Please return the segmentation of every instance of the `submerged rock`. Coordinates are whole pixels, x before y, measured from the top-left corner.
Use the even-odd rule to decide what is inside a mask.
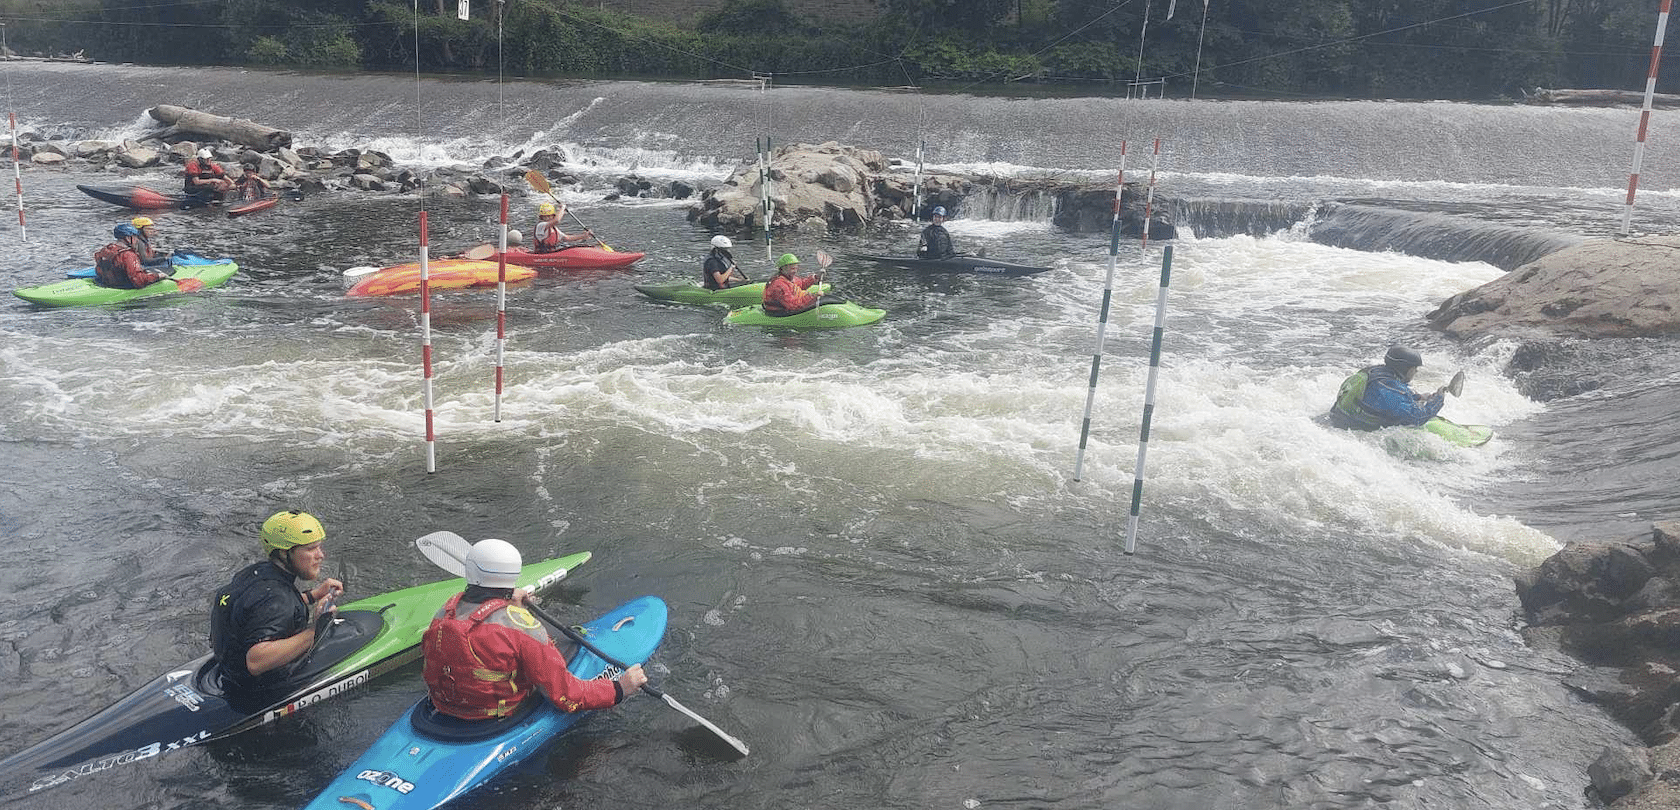
[[[1625,240],[1599,240],[1565,248],[1519,268],[1487,284],[1449,298],[1426,317],[1432,327],[1459,338],[1507,335],[1514,331],[1531,330],[1572,337],[1639,337],[1680,332],[1680,276],[1673,269],[1680,258],[1680,236],[1662,236]]]

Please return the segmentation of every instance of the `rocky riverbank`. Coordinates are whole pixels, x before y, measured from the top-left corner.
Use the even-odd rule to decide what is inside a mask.
[[[1517,592],[1530,623],[1523,633],[1531,645],[1559,648],[1584,662],[1583,668],[1565,679],[1565,684],[1636,732],[1648,748],[1604,750],[1588,771],[1598,798],[1615,810],[1649,810],[1680,807],[1680,649],[1680,521],[1656,523],[1650,537],[1573,543],[1517,579]]]

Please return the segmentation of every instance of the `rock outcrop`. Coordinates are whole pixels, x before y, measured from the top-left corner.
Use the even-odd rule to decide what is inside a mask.
[[[1680,332],[1680,274],[1673,271],[1680,262],[1680,235],[1621,240],[1597,240],[1566,248],[1516,269],[1487,284],[1449,298],[1427,317],[1431,326],[1455,337],[1470,338],[1533,330],[1561,336],[1582,337],[1638,337]]]
[[[1651,537],[1571,544],[1542,563],[1537,569],[1518,578],[1517,591],[1531,625],[1524,632],[1532,645],[1556,645],[1590,665],[1564,679],[1565,684],[1633,730],[1651,750],[1607,749],[1588,771],[1599,798],[1615,810],[1680,807],[1680,648],[1680,520],[1655,524]]]
[[[819,145],[792,143],[776,148],[769,166],[773,229],[820,233],[902,218],[927,219],[933,207],[943,206],[959,217],[972,210],[983,216],[1023,201],[1033,201],[1058,226],[1071,231],[1108,231],[1113,221],[1114,186],[1063,182],[1046,179],[998,178],[932,173],[922,175],[918,208],[913,175],[895,170],[880,152],[828,142]],[[746,234],[762,230],[760,170],[755,162],[739,166],[720,187],[707,190],[689,210],[688,219],[713,230]],[[1144,228],[1144,204],[1138,188],[1128,185],[1122,197],[1122,233],[1135,238]],[[1165,200],[1159,198],[1149,226],[1151,238],[1168,239],[1175,233]]]

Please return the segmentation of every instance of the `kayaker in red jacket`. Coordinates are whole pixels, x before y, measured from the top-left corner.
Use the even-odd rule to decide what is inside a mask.
[[[820,297],[803,291],[818,283],[818,277],[798,277],[800,259],[790,252],[777,259],[777,274],[766,286],[762,300],[763,310],[771,316],[783,316],[796,314],[817,306]]]
[[[96,281],[101,286],[122,289],[139,289],[168,278],[164,272],[146,267],[139,252],[145,243],[139,230],[130,224],[124,223],[113,228],[113,236],[119,241],[110,243],[94,254]]]
[[[450,599],[423,635],[424,675],[433,707],[441,714],[463,720],[484,720],[510,715],[539,687],[554,705],[567,712],[608,708],[636,693],[647,680],[640,664],[628,668],[615,680],[581,680],[569,673],[566,660],[551,642],[541,623],[524,608],[526,591],[515,588],[522,568],[522,556],[509,542],[488,538],[473,545],[465,559],[466,590]]]
[[[554,252],[569,244],[588,241],[594,238],[592,231],[586,229],[582,234],[570,236],[560,231],[559,218],[564,206],[557,207],[553,202],[545,202],[538,207],[539,221],[534,232],[534,252],[539,253]]]
[[[227,177],[224,169],[213,160],[213,151],[206,147],[199,150],[195,158],[188,161],[183,168],[184,184],[184,192],[189,195],[206,196],[218,199],[233,186],[232,180]]]

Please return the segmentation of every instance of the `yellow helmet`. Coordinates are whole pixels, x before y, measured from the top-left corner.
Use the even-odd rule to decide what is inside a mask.
[[[130,224],[137,229],[151,226],[155,223],[148,217],[141,216],[132,219]]]
[[[261,529],[261,540],[264,547],[268,552],[289,550],[296,547],[317,543],[325,539],[325,533],[321,523],[312,515],[299,511],[294,510],[276,513],[265,521]]]
[[[544,216],[555,215],[557,212],[556,206],[550,202],[546,202],[539,205],[538,210],[539,216]]]

